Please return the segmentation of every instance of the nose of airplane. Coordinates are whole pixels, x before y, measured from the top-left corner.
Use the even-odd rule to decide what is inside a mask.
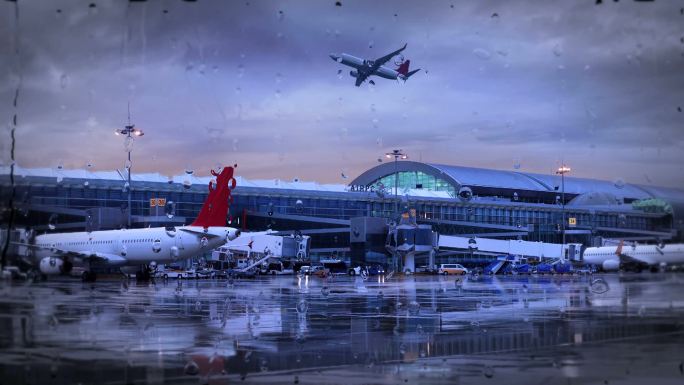
[[[340,57],[339,55],[333,53],[329,55],[331,59],[336,60],[334,61],[339,61]]]

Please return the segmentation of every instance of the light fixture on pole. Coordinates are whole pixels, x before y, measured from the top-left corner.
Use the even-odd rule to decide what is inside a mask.
[[[562,244],[565,245],[565,220],[566,222],[565,215],[565,202],[564,175],[570,172],[571,168],[563,164],[562,166],[557,169],[556,174],[561,174],[561,191],[562,219],[561,226],[562,240]]]
[[[401,149],[396,149],[391,152],[385,154],[386,158],[390,159],[394,156],[394,163],[395,195],[395,208],[394,212],[395,218],[398,214],[398,167],[397,163],[400,158],[403,160],[408,159],[407,154],[403,153]]]
[[[140,137],[144,135],[143,131],[135,127],[135,125],[130,123],[130,109],[129,107],[128,123],[124,129],[119,129],[115,130],[115,135],[125,135],[125,140],[124,145],[125,149],[128,154],[128,159],[126,164],[127,174],[128,195],[127,200],[127,211],[128,209],[127,227],[131,228],[131,215],[132,211],[131,202],[131,174],[132,164],[131,157],[133,137]]]

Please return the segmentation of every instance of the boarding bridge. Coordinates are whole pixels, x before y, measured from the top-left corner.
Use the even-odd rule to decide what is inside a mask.
[[[439,249],[458,249],[481,253],[504,254],[530,258],[536,258],[537,260],[552,259],[567,261],[581,261],[581,244],[560,244],[515,240],[505,240],[485,238],[463,237],[444,235],[439,235],[438,244]]]

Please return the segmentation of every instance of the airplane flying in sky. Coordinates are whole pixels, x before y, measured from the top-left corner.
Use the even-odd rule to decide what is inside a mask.
[[[226,167],[220,173],[212,172],[217,182],[209,184],[209,194],[194,222],[188,226],[132,229],[66,233],[55,233],[39,235],[25,243],[17,243],[27,248],[38,263],[40,272],[45,275],[68,274],[75,264],[82,265],[86,268],[82,278],[87,281],[95,281],[96,275],[91,269],[95,267],[120,267],[122,272],[127,273],[139,272],[138,276],[144,279],[149,279],[150,270],[154,270],[157,263],[166,263],[189,258],[197,255],[203,251],[211,250],[239,236],[240,230],[225,226],[231,197],[231,191],[236,185],[232,167]]]
[[[350,72],[350,76],[357,78],[355,84],[358,87],[369,77],[373,75],[388,79],[400,79],[405,81],[421,69],[409,71],[410,60],[403,61],[396,63],[399,67],[395,70],[384,66],[389,60],[398,55],[407,47],[406,43],[403,47],[389,54],[375,60],[366,60],[345,53],[339,54],[331,54],[330,57],[337,62],[355,68]],[[368,83],[375,84],[372,79]]]
[[[583,259],[584,263],[598,266],[605,271],[615,271],[623,267],[632,267],[639,272],[643,268],[657,268],[661,266],[669,265],[684,264],[684,244],[644,245],[624,246],[622,240],[618,246],[590,247],[584,250]]]

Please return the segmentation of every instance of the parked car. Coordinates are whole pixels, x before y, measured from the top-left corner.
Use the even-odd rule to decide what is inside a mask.
[[[202,269],[196,270],[196,278],[215,278],[217,273],[214,269],[210,268],[204,268]]]
[[[439,275],[440,274],[449,275],[464,275],[468,273],[468,269],[463,266],[459,264],[441,264],[438,270]]]

